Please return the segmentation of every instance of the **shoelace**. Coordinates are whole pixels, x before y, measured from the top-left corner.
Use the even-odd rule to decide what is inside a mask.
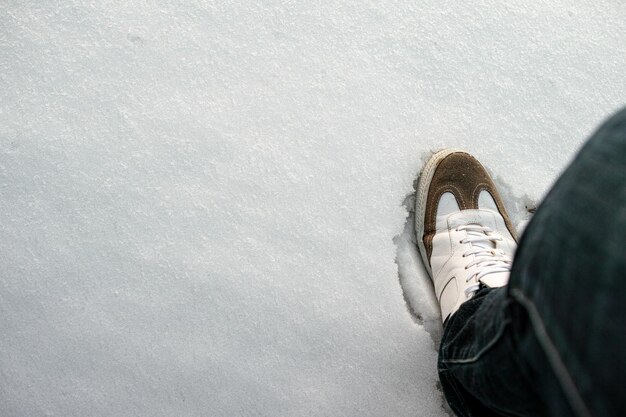
[[[459,242],[462,244],[471,244],[471,248],[463,254],[463,257],[475,256],[473,260],[466,265],[465,270],[469,269],[474,266],[477,266],[476,271],[466,278],[466,283],[474,280],[474,284],[465,289],[466,298],[470,298],[480,287],[479,279],[492,273],[510,272],[512,261],[510,257],[501,249],[496,249],[496,242],[504,240],[503,238],[489,227],[476,224],[470,224],[457,227],[456,231],[467,231],[467,236]]]

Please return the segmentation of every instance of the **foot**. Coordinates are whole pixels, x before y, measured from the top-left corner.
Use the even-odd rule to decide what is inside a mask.
[[[471,298],[481,286],[498,287],[507,285],[516,243],[514,231],[501,199],[491,178],[482,165],[468,153],[453,149],[447,149],[437,153],[428,161],[421,174],[417,191],[415,216],[418,245],[425,265],[433,281],[442,316],[444,321],[458,310],[461,304]]]

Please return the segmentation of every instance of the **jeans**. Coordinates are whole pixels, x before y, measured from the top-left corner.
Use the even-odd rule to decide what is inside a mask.
[[[446,322],[439,353],[438,368],[443,391],[452,409],[460,416],[559,416],[626,416],[626,108],[605,123],[585,145],[545,198],[520,240],[507,288],[482,288]]]

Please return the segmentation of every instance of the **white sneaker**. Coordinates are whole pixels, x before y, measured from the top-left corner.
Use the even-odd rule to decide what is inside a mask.
[[[415,216],[418,245],[424,262],[433,281],[442,316],[444,321],[458,310],[461,304],[471,298],[481,286],[500,287],[507,285],[514,252],[517,246],[514,231],[496,187],[486,170],[474,157],[464,151],[448,149],[437,153],[428,161],[421,174],[417,191]]]

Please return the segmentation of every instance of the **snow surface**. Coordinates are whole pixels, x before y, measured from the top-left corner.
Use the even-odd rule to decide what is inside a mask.
[[[48,1],[4,0],[0,7],[0,416],[445,416],[435,365],[440,322],[406,221],[415,179],[424,160],[433,151],[453,145],[473,152],[496,176],[519,223],[526,217],[524,204],[536,204],[583,141],[607,115],[626,102],[626,5],[616,0],[483,1],[262,1]]]

